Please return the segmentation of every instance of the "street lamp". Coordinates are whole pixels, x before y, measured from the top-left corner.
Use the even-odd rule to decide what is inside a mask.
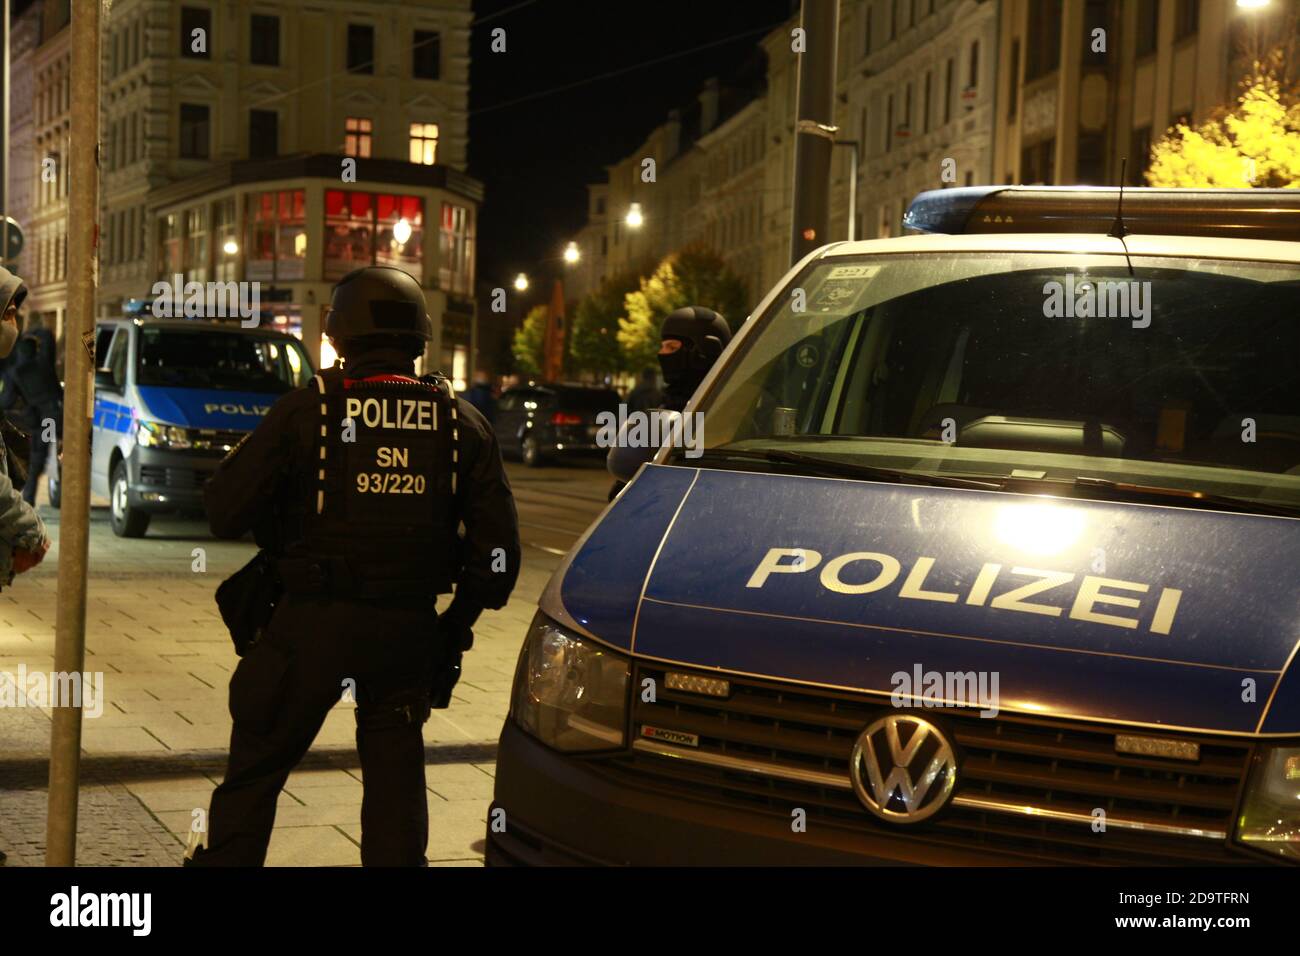
[[[581,258],[581,252],[576,242],[570,241],[565,248],[563,255],[564,261],[569,264],[576,264]]]
[[[629,228],[638,229],[642,226],[643,222],[642,212],[640,203],[634,201],[630,205],[625,221]]]
[[[516,277],[514,281],[514,286],[516,290],[521,292],[526,291],[529,286],[529,281],[527,276],[521,272]]]
[[[227,239],[223,246],[223,252],[229,256],[233,256],[237,254],[239,250],[238,245],[234,239]]]
[[[400,244],[404,244],[410,239],[412,231],[410,224],[405,218],[400,218],[393,227],[393,238]]]

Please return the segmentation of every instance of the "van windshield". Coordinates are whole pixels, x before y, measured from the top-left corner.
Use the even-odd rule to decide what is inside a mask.
[[[823,260],[798,277],[754,327],[702,403],[705,450],[810,455],[833,462],[933,476],[1127,484],[1300,508],[1300,269],[1295,264],[1134,256],[1132,275],[1123,255],[982,254],[900,255]]]
[[[217,330],[160,328],[141,328],[138,351],[137,380],[139,385],[213,389],[280,394],[306,384],[314,373],[300,344],[292,339]]]

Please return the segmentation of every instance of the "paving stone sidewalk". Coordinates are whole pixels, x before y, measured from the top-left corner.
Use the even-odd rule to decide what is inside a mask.
[[[253,555],[252,543],[213,541],[198,522],[157,520],[145,539],[129,540],[113,537],[103,508],[92,514],[91,575],[88,594],[86,672],[102,674],[102,715],[84,720],[78,863],[84,865],[178,865],[195,809],[204,809],[223,771],[230,730],[226,699],[228,680],[237,660],[211,597],[218,582]],[[430,819],[429,860],[435,865],[480,865],[496,742],[504,718],[519,644],[557,555],[529,550],[515,595],[506,608],[483,615],[450,710],[436,711],[425,728]],[[359,861],[360,768],[355,754],[353,706],[342,702],[330,713],[310,754],[290,778],[279,804],[267,865],[356,865]],[[48,707],[0,707],[0,848],[9,853],[9,866],[42,865],[44,856],[50,720]],[[57,542],[43,564],[0,593],[0,673],[48,672],[53,668]],[[57,512],[42,510],[57,540]]]

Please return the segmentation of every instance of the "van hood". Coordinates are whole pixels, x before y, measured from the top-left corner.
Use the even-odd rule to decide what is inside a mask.
[[[157,386],[138,386],[137,390],[145,409],[141,417],[162,423],[193,428],[250,431],[255,428],[280,396],[273,393],[247,392],[218,389],[203,389]]]
[[[1287,672],[1300,642],[1300,520],[1170,507],[862,481],[648,465],[571,552],[543,597],[542,611],[616,648],[660,661],[869,693],[908,693],[914,675],[955,673],[997,674],[1000,711],[1234,734],[1300,734],[1300,677]]]

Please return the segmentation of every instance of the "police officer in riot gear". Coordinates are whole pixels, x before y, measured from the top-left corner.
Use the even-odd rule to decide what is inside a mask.
[[[682,412],[696,390],[730,341],[731,333],[725,318],[716,311],[698,306],[688,306],[674,311],[666,317],[660,330],[661,344],[657,358],[664,376],[661,409]],[[615,479],[608,496],[611,501],[617,496],[640,463],[640,459],[633,464],[620,447],[614,447],[607,455],[607,464]],[[645,449],[644,461],[652,457],[658,449]],[[623,443],[619,435],[619,446]]]
[[[453,395],[446,378],[414,378],[414,364],[432,333],[419,282],[398,268],[370,267],[349,273],[336,286],[325,328],[343,361],[277,401],[261,425],[226,457],[205,490],[211,530],[220,537],[239,537],[251,529],[258,545],[272,556],[281,593],[262,635],[243,656],[231,680],[232,739],[226,776],[212,796],[206,847],[191,846],[191,865],[261,865],[265,858],[280,790],[336,702],[349,694],[356,702],[356,738],[364,786],[361,816],[363,865],[423,865],[428,829],[422,726],[433,707],[446,707],[479,612],[504,606],[518,575],[520,548],[515,506],[493,432],[475,408]],[[454,598],[439,614],[434,601],[454,589]]]

